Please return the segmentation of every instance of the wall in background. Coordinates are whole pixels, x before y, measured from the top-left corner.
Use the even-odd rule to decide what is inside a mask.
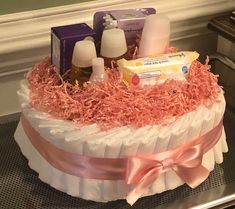
[[[0,1],[0,15],[4,15],[6,14],[22,12],[34,10],[43,9],[47,8],[52,7],[67,5],[71,4],[87,2],[93,0],[58,0],[60,1],[52,0],[19,0],[9,0],[3,1],[4,0]]]

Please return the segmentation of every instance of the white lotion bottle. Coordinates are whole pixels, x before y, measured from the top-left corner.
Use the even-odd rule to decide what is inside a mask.
[[[113,28],[113,29],[104,30],[102,36],[101,41],[101,45],[100,56],[104,58],[105,66],[110,67],[111,67],[111,62],[112,60],[116,61],[120,59],[125,57],[127,52],[127,45],[124,31],[121,29],[117,28]]]
[[[93,42],[89,40],[82,40],[75,43],[72,59],[71,71],[70,75],[71,83],[75,85],[77,83],[81,86],[83,86],[83,83],[87,82],[89,79],[92,73],[92,59],[96,57],[97,57],[95,46]]]
[[[108,79],[107,73],[105,72],[104,63],[104,59],[100,57],[96,57],[98,58],[93,58],[92,61],[92,73],[89,80],[90,82],[94,82],[106,80]]]
[[[169,45],[170,35],[170,22],[169,18],[165,15],[161,14],[153,14],[146,17],[142,34],[138,53],[138,57],[146,57],[155,56],[164,53]]]

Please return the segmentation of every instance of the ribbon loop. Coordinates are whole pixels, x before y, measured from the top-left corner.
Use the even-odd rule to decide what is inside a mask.
[[[203,155],[211,148],[216,144],[221,136],[222,132],[222,119],[219,124],[209,132],[205,134],[197,139],[183,145],[176,149],[171,151],[167,151],[164,159],[160,158],[161,153],[159,154],[146,157],[128,157],[126,182],[129,184],[135,183],[136,185],[133,190],[131,190],[127,196],[127,200],[130,205],[134,204],[137,199],[143,195],[147,188],[158,178],[160,174],[170,169],[174,170],[179,177],[187,184],[192,188],[194,188],[203,182],[208,176],[209,172],[202,164]],[[136,160],[138,162],[136,165]]]
[[[128,195],[127,201],[132,205],[158,177],[162,173],[169,169],[174,170],[179,177],[186,183],[193,188],[198,185],[208,177],[209,171],[201,165],[202,161],[203,152],[202,150],[202,146],[196,144],[195,146],[184,149],[177,150],[177,152],[173,152],[170,156],[160,161],[156,161],[157,157],[158,156],[154,155],[150,158],[133,157],[128,159],[127,170],[128,171],[127,176],[127,184],[137,184],[136,186]],[[137,160],[139,162],[136,164]]]

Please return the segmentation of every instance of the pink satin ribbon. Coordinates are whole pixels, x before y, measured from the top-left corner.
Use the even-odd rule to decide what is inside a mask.
[[[209,172],[206,168],[202,166],[202,159],[204,154],[216,145],[221,136],[223,128],[223,124],[221,119],[220,123],[211,130],[202,136],[192,140],[173,150],[168,151],[153,155],[143,156],[129,156],[125,158],[106,158],[90,157],[68,152],[55,146],[42,137],[31,125],[26,118],[22,115],[21,122],[24,130],[32,144],[45,160],[46,160],[54,167],[68,174],[84,178],[104,180],[125,180],[127,184],[135,185],[134,187],[127,196],[127,202],[132,205],[136,202],[153,183],[157,179],[161,173],[165,172],[170,169],[171,169],[186,183],[191,187],[194,188],[203,182],[208,177]]]
[[[162,173],[170,169],[171,169],[188,185],[192,188],[194,188],[202,183],[208,176],[209,172],[202,164],[202,159],[204,154],[213,147],[217,143],[221,136],[223,128],[222,119],[219,124],[210,131],[200,137],[189,142],[173,150],[172,150],[154,155],[146,156],[129,157],[127,164],[127,171],[126,180],[127,184],[132,184],[136,185],[133,190],[131,190],[127,196],[127,202],[131,205],[135,203],[137,199],[143,195],[146,190],[150,187],[159,176]]]
[[[54,167],[68,174],[80,177],[92,179],[107,180],[118,180],[125,179],[126,171],[126,166],[127,158],[103,158],[89,157],[66,151],[57,147],[49,142],[45,139],[35,130],[24,116],[22,116],[21,121],[23,128],[25,132],[32,144],[45,160],[46,160]]]

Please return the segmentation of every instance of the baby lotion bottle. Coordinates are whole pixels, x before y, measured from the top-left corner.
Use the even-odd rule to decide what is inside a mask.
[[[107,80],[108,77],[105,71],[104,64],[104,59],[99,57],[97,58],[93,58],[92,61],[92,72],[91,76],[89,80],[92,82]]]
[[[104,30],[102,35],[101,42],[101,48],[100,53],[101,55],[104,59],[105,66],[110,67],[111,67],[111,61],[113,60],[115,61],[120,59],[126,56],[127,50],[127,45],[125,35],[123,30],[122,29],[114,28],[112,29]]]
[[[170,35],[170,23],[169,19],[166,15],[160,14],[153,14],[146,17],[142,34],[138,53],[138,57],[149,57],[157,55],[164,53],[169,45]]]
[[[96,52],[95,46],[93,42],[89,40],[82,40],[84,41],[79,41],[75,44],[73,52],[72,61],[71,71],[70,76],[71,82],[73,85],[78,84],[81,86],[83,86],[83,82],[84,83],[90,80],[89,79],[92,73],[92,59],[97,57]]]

